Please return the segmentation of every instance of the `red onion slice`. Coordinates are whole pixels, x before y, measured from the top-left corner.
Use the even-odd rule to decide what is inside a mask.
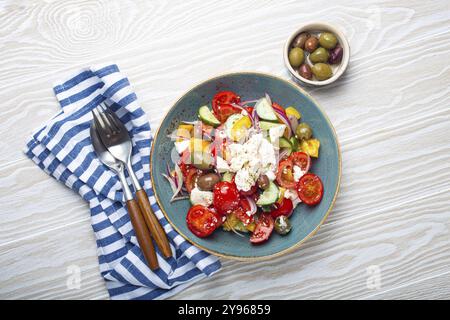
[[[294,134],[297,127],[299,123],[297,118],[293,115],[289,115],[287,116],[289,121],[291,125],[291,127],[293,134]]]
[[[256,109],[253,109],[252,114],[251,112],[251,116],[253,119],[253,127],[259,131],[260,129],[259,122],[259,118],[257,114]]]
[[[278,156],[278,162],[280,162],[280,160],[289,155],[290,150],[287,148],[282,148],[279,153]]]
[[[289,139],[292,135],[293,130],[291,124],[289,120],[284,112],[276,108],[273,108],[275,112],[276,112],[279,117],[280,121],[287,126],[288,132],[288,137]]]
[[[185,195],[181,196],[173,197],[170,201],[171,203],[176,201],[181,200],[189,199],[190,197],[188,195]]]
[[[248,215],[254,215],[257,211],[257,206],[253,198],[249,196],[245,196],[245,197],[248,202],[250,206],[250,211],[247,212]]]
[[[245,110],[246,109],[242,106],[235,103],[231,103],[230,105],[237,108],[241,110]]]
[[[194,120],[196,121],[180,121],[184,124],[195,125],[198,123],[198,120]]]
[[[244,106],[250,104],[256,103],[258,100],[248,100],[246,101],[240,102],[239,105]]]

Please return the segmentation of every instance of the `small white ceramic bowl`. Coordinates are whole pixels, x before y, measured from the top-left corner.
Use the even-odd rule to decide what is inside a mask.
[[[289,37],[284,47],[283,55],[285,64],[294,79],[302,83],[315,86],[324,86],[332,83],[338,79],[344,72],[348,66],[350,54],[350,48],[347,40],[344,34],[334,26],[328,23],[321,22],[304,24]],[[290,65],[288,56],[291,44],[297,35],[303,32],[310,32],[314,34],[327,31],[333,33],[337,38],[340,45],[343,49],[343,56],[339,65],[332,65],[333,72],[333,76],[326,80],[321,81],[315,80],[309,80],[301,77],[297,71]]]

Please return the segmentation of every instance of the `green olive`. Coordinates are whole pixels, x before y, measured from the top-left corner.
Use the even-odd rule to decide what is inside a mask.
[[[294,48],[290,50],[289,55],[289,61],[292,67],[298,67],[303,63],[304,59],[304,53],[302,49],[300,48]]]
[[[306,123],[302,122],[297,126],[295,134],[298,140],[306,140],[311,138],[312,134],[312,130],[310,126]]]
[[[324,48],[320,47],[310,54],[309,58],[312,63],[327,62],[329,58],[329,52]]]
[[[312,71],[315,77],[320,81],[328,79],[332,76],[332,71],[331,66],[325,63],[317,63],[312,67]]]
[[[327,49],[332,49],[336,46],[337,42],[337,39],[335,35],[331,33],[327,32],[325,32],[321,34],[319,38],[319,42],[321,46]]]
[[[283,216],[278,216],[275,220],[274,227],[275,231],[281,235],[285,235],[291,231],[292,226],[288,218],[287,217],[282,215]]]

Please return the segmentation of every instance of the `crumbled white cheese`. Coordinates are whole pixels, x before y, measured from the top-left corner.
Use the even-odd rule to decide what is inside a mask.
[[[276,176],[274,172],[272,171],[266,171],[266,173],[265,173],[268,178],[270,181],[274,181],[276,178]]]
[[[305,173],[299,166],[295,165],[293,167],[293,171],[294,179],[297,183],[300,179]]]
[[[287,189],[284,194],[284,198],[289,199],[292,201],[294,208],[302,201],[299,199],[297,191],[292,189]]]
[[[254,184],[255,184],[255,180],[253,175],[251,175],[250,171],[247,167],[237,171],[234,180],[238,190],[249,191]]]
[[[211,205],[213,200],[213,193],[210,191],[203,191],[195,187],[191,192],[190,196],[190,200],[193,205],[198,205],[196,204],[202,205],[207,207]]]
[[[218,156],[216,158],[216,169],[221,173],[222,173],[226,172],[230,170],[230,166],[228,164],[222,157]]]
[[[284,133],[287,125],[281,124],[279,126],[273,127],[269,129],[269,136],[271,143],[277,146],[278,146],[278,142],[279,138],[283,136]]]
[[[276,164],[276,157],[274,147],[265,139],[261,133],[253,134],[244,144],[236,143],[228,145],[230,160],[230,171],[236,173],[235,182],[238,190],[247,191],[256,183],[256,181],[260,174],[264,174],[269,171],[274,171]]]
[[[188,139],[189,140],[184,140],[176,142],[174,142],[175,147],[177,152],[180,154],[184,152],[189,146],[190,144],[190,140]]]

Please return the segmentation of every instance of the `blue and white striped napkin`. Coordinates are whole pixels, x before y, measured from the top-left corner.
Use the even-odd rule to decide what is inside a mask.
[[[220,261],[189,243],[175,231],[164,217],[156,203],[150,180],[149,156],[152,137],[148,120],[145,113],[141,108],[127,78],[121,73],[116,65],[105,65],[83,69],[53,88],[62,110],[32,135],[26,145],[25,153],[42,169],[50,175],[78,193],[89,203],[92,225],[96,238],[100,271],[106,282],[111,299],[163,299],[175,294],[195,281],[211,275],[220,269]],[[138,178],[145,188],[152,206],[158,218],[168,235],[174,257],[166,259],[157,251],[160,268],[153,273],[145,264],[143,255],[138,246],[123,200],[123,195],[118,178],[97,159],[90,141],[89,128],[92,117],[91,110],[103,100],[120,118],[125,124],[133,141],[132,165]]]

